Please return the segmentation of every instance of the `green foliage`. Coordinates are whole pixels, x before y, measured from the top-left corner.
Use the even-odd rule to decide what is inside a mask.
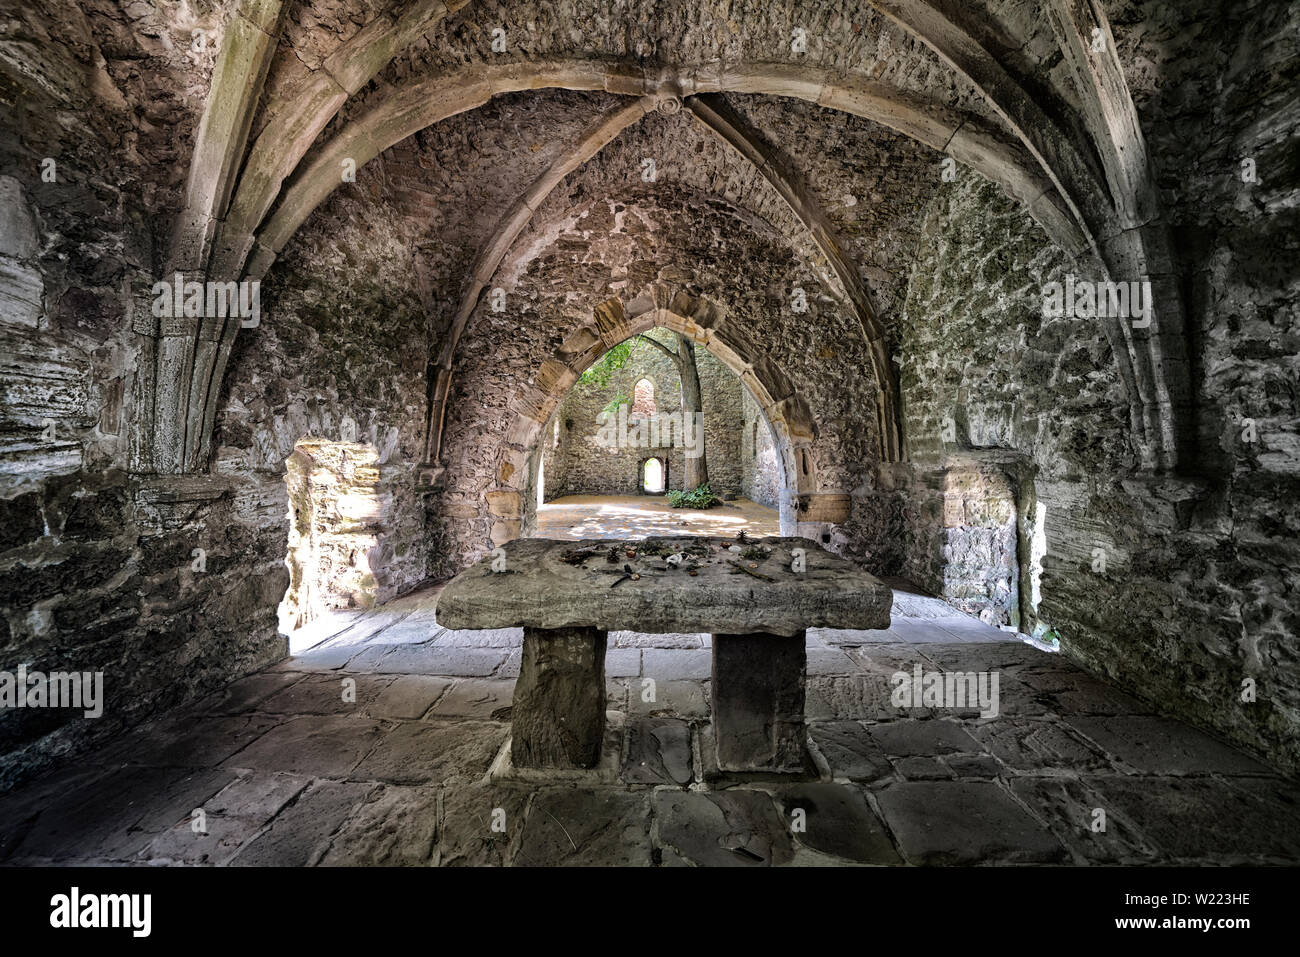
[[[708,484],[706,483],[691,491],[679,491],[675,490],[667,492],[667,498],[670,506],[674,508],[707,509],[714,507],[722,503],[722,500],[713,494]]]
[[[582,373],[578,381],[581,385],[602,388],[607,387],[614,372],[622,368],[627,362],[631,352],[632,340],[627,340],[614,346],[590,367]]]
[[[630,401],[628,397],[625,393],[618,393],[602,410],[603,413],[616,414],[620,406],[625,405],[630,405]]]

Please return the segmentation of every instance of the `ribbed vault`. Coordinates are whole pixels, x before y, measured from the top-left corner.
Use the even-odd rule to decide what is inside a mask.
[[[274,0],[245,0],[225,35],[197,138],[185,205],[167,261],[175,268],[206,271],[210,278],[275,278],[268,269],[304,221],[347,178],[341,173],[434,125],[514,91],[548,88],[607,94],[628,104],[593,112],[581,134],[521,191],[474,254],[472,277],[431,360],[436,371],[426,449],[436,451],[459,336],[497,264],[550,189],[651,108],[683,100],[787,201],[832,295],[850,304],[869,349],[879,388],[876,414],[882,459],[896,458],[901,447],[886,314],[874,304],[863,267],[808,184],[818,171],[799,166],[724,98],[738,95],[795,98],[877,122],[1000,183],[1080,265],[1080,272],[1152,282],[1159,307],[1149,327],[1111,320],[1106,333],[1130,396],[1133,442],[1150,470],[1176,469],[1189,425],[1182,308],[1145,150],[1113,40],[1096,48],[1095,36],[1109,37],[1109,25],[1093,4],[1052,0],[1026,30],[1022,14],[913,0],[873,0],[848,14],[836,5],[778,5],[743,11],[685,5],[616,24],[597,10],[530,10],[527,22],[516,22],[510,4],[415,2],[355,15],[362,26],[334,42],[310,39]],[[141,467],[164,472],[201,470],[209,457],[211,429],[237,324],[208,319],[196,329],[159,327],[141,384],[153,394],[140,424]],[[1014,50],[997,14],[1015,22],[1028,47]],[[578,12],[586,32],[572,28]]]

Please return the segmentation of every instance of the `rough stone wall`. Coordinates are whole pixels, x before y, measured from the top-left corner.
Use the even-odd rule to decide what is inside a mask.
[[[6,9],[0,45],[0,171],[0,515],[0,670],[103,672],[104,714],[95,720],[71,710],[7,709],[0,715],[0,790],[65,755],[277,659],[285,650],[276,633],[275,607],[287,581],[275,527],[284,508],[283,485],[242,484],[209,477],[162,478],[128,475],[128,438],[134,414],[131,388],[138,342],[130,322],[137,299],[157,277],[160,240],[180,203],[188,153],[181,152],[201,113],[215,46],[191,56],[192,29],[207,29],[218,37],[229,7],[222,3],[177,19],[150,5],[101,5],[89,16],[75,4],[39,2]],[[263,560],[276,543],[280,561]]]
[[[408,434],[417,453],[429,335],[404,243],[387,245],[383,170],[366,168],[352,189],[370,213],[353,216],[346,193],[321,212],[329,236],[303,231],[308,253],[298,260],[292,245],[264,285],[262,328],[241,331],[230,367],[213,473],[171,477],[131,474],[128,453],[135,409],[133,382],[142,341],[131,320],[162,271],[165,248],[182,196],[191,143],[230,3],[180,13],[172,6],[98,4],[89,16],[72,3],[36,3],[6,11],[0,53],[0,357],[0,651],[0,670],[104,672],[105,709],[99,720],[69,710],[15,709],[0,712],[0,789],[162,709],[184,703],[281,658],[288,648],[275,614],[287,587],[288,503],[283,464],[297,439],[312,434],[336,439],[343,415],[358,422],[358,436],[395,461]],[[423,501],[407,474],[392,484],[398,538],[382,560],[405,587],[424,576]],[[373,277],[370,325],[356,321],[349,283],[333,280],[355,268]],[[301,267],[303,293],[277,295],[278,280]],[[209,31],[203,54],[191,50],[193,30]],[[344,203],[347,225],[328,220],[336,203]],[[389,266],[370,268],[366,254]]]
[[[909,467],[893,470],[906,509],[904,573],[938,591],[965,590],[966,608],[1001,616],[996,593],[975,602],[969,584],[947,566],[986,545],[988,523],[948,514],[949,466],[982,456],[995,461],[1017,497],[1018,565],[1025,580],[1028,507],[1044,508],[1041,600],[1020,627],[1041,623],[1059,633],[1064,652],[1167,709],[1236,738],[1294,769],[1300,761],[1296,732],[1300,725],[1300,671],[1294,654],[1296,541],[1296,390],[1281,384],[1279,365],[1296,369],[1297,339],[1286,332],[1299,300],[1290,269],[1269,268],[1294,240],[1283,236],[1288,218],[1251,203],[1253,215],[1228,205],[1249,224],[1205,224],[1177,234],[1184,265],[1202,292],[1192,299],[1193,339],[1204,345],[1197,386],[1202,439],[1201,478],[1192,481],[1135,476],[1118,374],[1100,328],[1087,320],[1042,318],[1042,285],[1063,278],[1069,267],[1022,215],[986,184],[968,176],[936,195],[925,225],[898,334]],[[1295,169],[1274,166],[1275,192],[1295,197]],[[1240,423],[1248,410],[1259,419],[1259,439],[1243,444]],[[1203,202],[1174,205],[1176,219],[1203,219]],[[1242,681],[1256,682],[1258,701],[1242,701]],[[998,523],[1001,553],[1008,547],[1004,523]]]
[[[777,509],[785,482],[778,451],[773,443],[770,428],[757,403],[746,389],[742,395],[741,455],[742,473],[741,487],[743,496],[753,501]]]
[[[263,318],[258,328],[241,330],[230,360],[214,436],[214,470],[221,474],[284,484],[285,463],[299,441],[356,442],[373,451],[383,503],[382,530],[369,563],[378,602],[410,590],[426,577],[427,545],[422,527],[424,503],[416,472],[422,454],[425,425],[428,357],[437,342],[414,246],[408,223],[387,213],[398,192],[383,160],[359,171],[356,183],[338,191],[301,231],[274,266],[263,289]],[[282,561],[289,538],[288,501],[277,525],[282,536],[277,555]]]
[[[684,489],[685,449],[661,444],[653,447],[604,448],[598,441],[600,430],[597,420],[602,410],[619,395],[631,400],[635,384],[645,378],[653,383],[656,409],[661,415],[681,414],[680,381],[673,361],[649,344],[634,341],[625,366],[613,372],[606,387],[578,382],[562,404],[557,414],[567,440],[556,472],[547,472],[547,498],[571,494],[605,494],[632,495],[641,493],[639,466],[648,457],[662,458],[667,464],[667,489]],[[700,378],[710,487],[717,493],[729,490],[739,493],[742,485],[740,455],[742,423],[742,394],[747,390],[734,375],[703,348],[696,348],[697,366]],[[675,337],[660,331],[651,334],[665,345],[675,349]],[[628,433],[635,439],[637,426],[629,411]]]

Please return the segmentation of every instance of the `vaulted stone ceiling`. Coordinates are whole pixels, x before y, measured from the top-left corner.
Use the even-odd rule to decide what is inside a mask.
[[[339,158],[364,161],[400,143],[407,128],[420,145],[418,164],[443,205],[462,202],[475,221],[462,237],[453,220],[438,224],[443,257],[422,246],[427,274],[457,275],[470,249],[481,250],[494,222],[588,119],[633,93],[674,98],[720,88],[754,135],[762,155],[780,158],[786,179],[845,248],[839,278],[863,287],[848,290],[869,339],[880,340],[898,301],[898,276],[925,183],[935,184],[941,149],[1006,184],[1068,249],[1099,252],[1113,272],[1167,273],[1156,195],[1115,47],[1125,45],[1092,10],[1066,1],[947,6],[912,0],[866,3],[653,3],[611,9],[604,2],[517,5],[513,3],[281,3],[266,1],[195,9],[90,3],[66,18],[29,18],[33,41],[54,30],[97,65],[94,88],[105,105],[133,115],[111,117],[139,166],[129,170],[163,208],[177,206],[186,164],[185,211],[152,259],[229,278],[263,275],[317,203],[337,191]],[[653,116],[620,136],[661,157],[664,174],[754,212],[784,234],[813,272],[832,272],[770,186],[759,184],[744,160],[681,117]],[[1170,315],[1148,336],[1112,328],[1112,346],[1129,391],[1136,437],[1151,467],[1176,468],[1187,428],[1182,306],[1171,293]],[[190,343],[192,381],[158,408],[147,455],[162,471],[191,470],[205,457],[232,335],[211,348]],[[888,347],[876,345],[876,376],[888,390]],[[509,93],[529,86],[581,88],[594,92]],[[441,310],[455,298],[440,287],[426,287]],[[888,133],[845,109],[872,115],[900,131]],[[496,138],[506,162],[486,176]],[[165,379],[174,360],[165,349],[155,360]],[[568,176],[577,184],[595,175],[578,165]],[[865,211],[891,234],[863,228]],[[52,63],[49,84],[56,100],[60,64]],[[396,170],[397,185],[420,192]],[[458,134],[466,147],[451,160]]]
[[[227,66],[217,79],[221,95],[246,100],[242,107],[211,111],[212,123],[199,133],[201,164],[190,175],[186,218],[177,231],[172,260],[207,263],[210,273],[263,275],[312,208],[336,189],[336,163],[362,164],[410,132],[420,143],[414,166],[444,169],[457,137],[474,148],[452,162],[438,199],[463,204],[474,212],[463,237],[451,221],[437,224],[443,255],[424,246],[422,268],[427,276],[461,274],[468,249],[500,258],[538,202],[519,207],[536,176],[552,174],[537,197],[567,173],[578,190],[598,173],[581,168],[613,135],[635,143],[675,181],[748,209],[788,237],[796,253],[816,273],[839,273],[825,285],[849,303],[872,344],[881,404],[882,455],[897,456],[897,414],[882,309],[896,306],[898,266],[905,259],[908,228],[915,230],[918,186],[934,181],[936,159],[898,134],[882,134],[870,121],[790,101],[737,93],[748,89],[820,100],[869,114],[1002,180],[1070,247],[1108,226],[1088,174],[1102,178],[1085,136],[1080,159],[1071,159],[1073,137],[1050,126],[1061,100],[1027,53],[1022,87],[997,63],[1005,37],[967,14],[953,18],[923,4],[880,5],[894,20],[867,8],[849,15],[836,5],[708,9],[659,5],[639,16],[605,17],[597,7],[530,6],[522,23],[505,6],[474,4],[447,17],[440,4],[413,5],[374,15],[357,9],[346,22],[338,11],[293,10],[274,53],[258,38],[278,25],[272,10],[251,7],[253,33],[248,48],[231,56],[268,71],[260,107],[251,108],[248,71],[232,76]],[[617,108],[609,93],[517,93],[513,102],[491,105],[493,95],[534,85],[654,96],[645,108],[715,88],[732,91],[737,103],[717,103],[747,157],[702,138],[679,114],[644,121]],[[1147,432],[1153,460],[1171,463],[1180,398],[1159,398],[1170,390],[1138,343],[1135,372],[1125,363],[1143,429],[1160,428],[1161,437]],[[489,276],[462,285],[456,317],[433,325],[446,330],[434,395],[443,402],[454,363],[455,342]],[[183,403],[186,420],[178,452],[186,463],[205,449],[215,396],[196,383]],[[242,172],[233,157],[215,164],[205,156],[204,134],[250,126]],[[1042,10],[1017,38],[1023,51],[1045,43],[1046,32],[1059,32],[1068,45],[1073,24],[1063,7],[1053,28]],[[194,354],[198,381],[221,377],[227,343]],[[864,232],[855,189],[892,235]],[[502,154],[517,157],[505,172],[473,176],[491,162],[495,139]],[[601,115],[603,106],[614,124],[607,132],[582,126],[585,112]],[[409,169],[393,173],[405,192],[421,192]],[[887,143],[892,155],[844,149],[860,143]],[[455,296],[426,284],[425,293],[443,309]],[[827,117],[831,129],[854,138],[827,149]],[[1160,332],[1176,348],[1181,340],[1172,317]],[[746,164],[759,163],[771,183],[757,184]],[[875,188],[881,167],[889,168],[894,188]],[[355,32],[345,25],[336,35],[325,28],[331,23],[367,24]],[[577,135],[580,155],[564,156],[564,145]],[[775,190],[785,190],[802,231]],[[441,442],[435,435],[428,448],[436,456]],[[163,420],[183,410],[160,409]]]

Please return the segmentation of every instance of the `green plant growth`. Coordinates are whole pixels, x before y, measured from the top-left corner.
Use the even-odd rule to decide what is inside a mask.
[[[690,491],[671,490],[667,494],[668,503],[672,508],[708,509],[722,504],[722,500],[713,494],[707,482]]]
[[[627,340],[614,346],[590,367],[582,373],[578,380],[579,384],[589,387],[593,386],[602,389],[608,386],[614,372],[622,368],[628,360],[631,352],[632,340]]]
[[[613,398],[601,411],[612,415],[616,414],[620,406],[625,405],[630,405],[630,400],[625,393],[620,393]]]

